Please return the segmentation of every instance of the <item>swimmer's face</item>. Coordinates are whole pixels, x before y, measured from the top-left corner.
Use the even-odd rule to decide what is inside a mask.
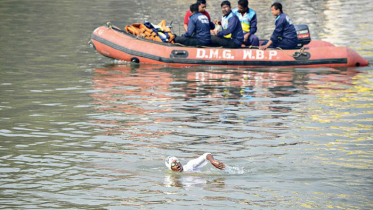
[[[171,170],[174,171],[182,172],[183,170],[183,168],[180,162],[181,161],[175,160],[171,163]]]

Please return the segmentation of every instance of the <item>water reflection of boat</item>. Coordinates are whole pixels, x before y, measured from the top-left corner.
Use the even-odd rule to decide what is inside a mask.
[[[216,70],[193,72],[188,72],[188,80],[192,81],[196,81],[196,88],[188,88],[188,90],[195,90],[197,91],[188,96],[203,97],[218,97],[239,98],[246,99],[252,97],[274,97],[289,96],[294,94],[294,91],[287,91],[293,88],[293,84],[294,72],[290,70],[283,70],[281,71],[266,71],[244,70]],[[211,88],[215,86],[217,88]]]
[[[370,63],[352,50],[346,47],[336,47],[332,45],[328,45],[323,42],[312,42],[306,47],[304,51],[296,50],[280,50],[274,49],[263,51],[263,50],[244,48],[239,49],[211,48],[182,47],[177,45],[152,41],[137,37],[111,27],[101,26],[94,31],[91,37],[91,41],[97,51],[105,56],[119,60],[153,64],[186,66],[195,65],[237,66],[249,67],[262,66],[291,66],[314,67],[341,67],[366,66]]]
[[[119,103],[124,100],[131,101],[133,100],[152,102],[173,100],[171,88],[175,85],[179,87],[178,92],[182,91],[182,95],[178,95],[178,98],[182,97],[187,100],[193,98],[216,98],[239,99],[243,101],[252,97],[261,98],[268,98],[287,97],[298,93],[299,90],[312,89],[314,82],[335,82],[347,85],[351,82],[351,78],[360,72],[352,68],[339,69],[329,68],[322,68],[312,71],[297,71],[292,68],[250,69],[195,69],[184,72],[175,71],[178,69],[149,65],[117,65],[106,68],[100,68],[93,71],[97,74],[94,78],[94,88],[102,91],[92,94],[94,98],[98,99],[98,103],[102,105],[101,109],[108,110],[116,109],[122,112],[136,113],[138,115],[145,115],[144,107],[130,107],[131,103]],[[115,106],[108,106],[107,102],[114,103],[115,101]]]
[[[329,86],[326,84],[332,84],[330,83],[338,84],[339,88],[344,87],[341,89],[343,89],[350,86],[354,86],[353,82],[353,78],[361,72],[351,68],[348,68],[343,70],[329,69],[325,69],[325,71],[309,72],[304,79],[307,81],[312,81],[307,83],[306,87],[308,90],[319,89],[338,89],[338,87]]]
[[[311,71],[291,68],[251,69],[204,69],[192,68],[187,71],[180,71],[180,69],[150,65],[118,65],[94,69],[93,87],[96,91],[90,95],[95,99],[95,108],[106,115],[96,120],[97,124],[103,125],[110,134],[126,132],[132,138],[159,138],[170,135],[172,131],[163,128],[183,123],[204,121],[203,122],[231,124],[245,124],[257,121],[268,121],[265,126],[279,126],[283,123],[282,118],[303,102],[298,96],[302,95],[313,94],[312,89],[329,88],[319,85],[328,82],[336,82],[342,85],[349,85],[353,77],[359,72],[351,68],[345,69],[323,68],[314,69]],[[153,125],[151,131],[147,130],[149,125]],[[158,147],[153,142],[149,147]],[[223,135],[221,131],[219,135]]]

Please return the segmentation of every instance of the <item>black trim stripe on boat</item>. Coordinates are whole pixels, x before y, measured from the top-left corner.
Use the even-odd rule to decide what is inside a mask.
[[[131,55],[149,59],[165,63],[176,64],[191,64],[214,65],[223,65],[230,66],[228,65],[237,66],[295,66],[308,65],[329,64],[347,64],[347,58],[329,59],[307,60],[282,61],[236,61],[214,60],[207,60],[189,59],[185,59],[167,58],[129,49],[120,45],[116,44],[98,36],[94,34],[92,34],[91,38],[96,41],[108,46],[112,48]],[[170,47],[175,47],[173,46],[167,46]]]

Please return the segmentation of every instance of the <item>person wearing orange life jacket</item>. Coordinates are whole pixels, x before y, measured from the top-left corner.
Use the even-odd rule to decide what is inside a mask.
[[[247,46],[259,46],[259,40],[257,36],[255,34],[257,30],[257,16],[255,11],[250,8],[249,9],[249,4],[248,0],[239,0],[238,3],[238,7],[233,9],[232,11],[240,20],[243,31],[244,37],[244,44]]]
[[[206,10],[206,0],[197,0],[198,8],[198,12],[199,12],[206,16],[209,20],[210,22],[211,20],[209,13]],[[188,23],[189,23],[189,19],[192,15],[191,11],[189,10],[188,10],[184,18],[184,27],[185,31],[187,31]]]
[[[188,28],[186,33],[180,36],[175,37],[175,43],[179,43],[188,46],[205,46],[210,45],[211,41],[211,37],[210,30],[215,28],[215,25],[211,22],[210,22],[206,16],[201,13],[198,12],[198,4],[193,4],[189,7],[193,15],[191,16],[188,24]]]

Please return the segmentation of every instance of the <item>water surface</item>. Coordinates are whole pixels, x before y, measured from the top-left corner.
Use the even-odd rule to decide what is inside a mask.
[[[194,1],[86,1],[41,1],[3,0],[0,6],[0,209],[217,209],[372,209],[373,157],[372,133],[373,105],[373,70],[371,66],[362,68],[221,68],[205,66],[182,68],[148,65],[132,65],[115,62],[96,53],[88,45],[90,35],[95,28],[109,21],[119,26],[146,20],[156,23],[164,19],[182,22],[186,9]],[[368,1],[282,1],[285,11],[295,23],[309,24],[313,38],[326,40],[340,46],[349,46],[372,63],[372,3]],[[164,167],[164,158],[171,154],[179,157],[183,163],[208,151],[228,166],[224,172],[207,165],[201,174],[173,174]],[[250,6],[258,12],[260,38],[269,38],[274,26],[273,18],[269,13],[270,1],[250,1]],[[220,17],[220,1],[209,0],[208,9],[213,19]]]

